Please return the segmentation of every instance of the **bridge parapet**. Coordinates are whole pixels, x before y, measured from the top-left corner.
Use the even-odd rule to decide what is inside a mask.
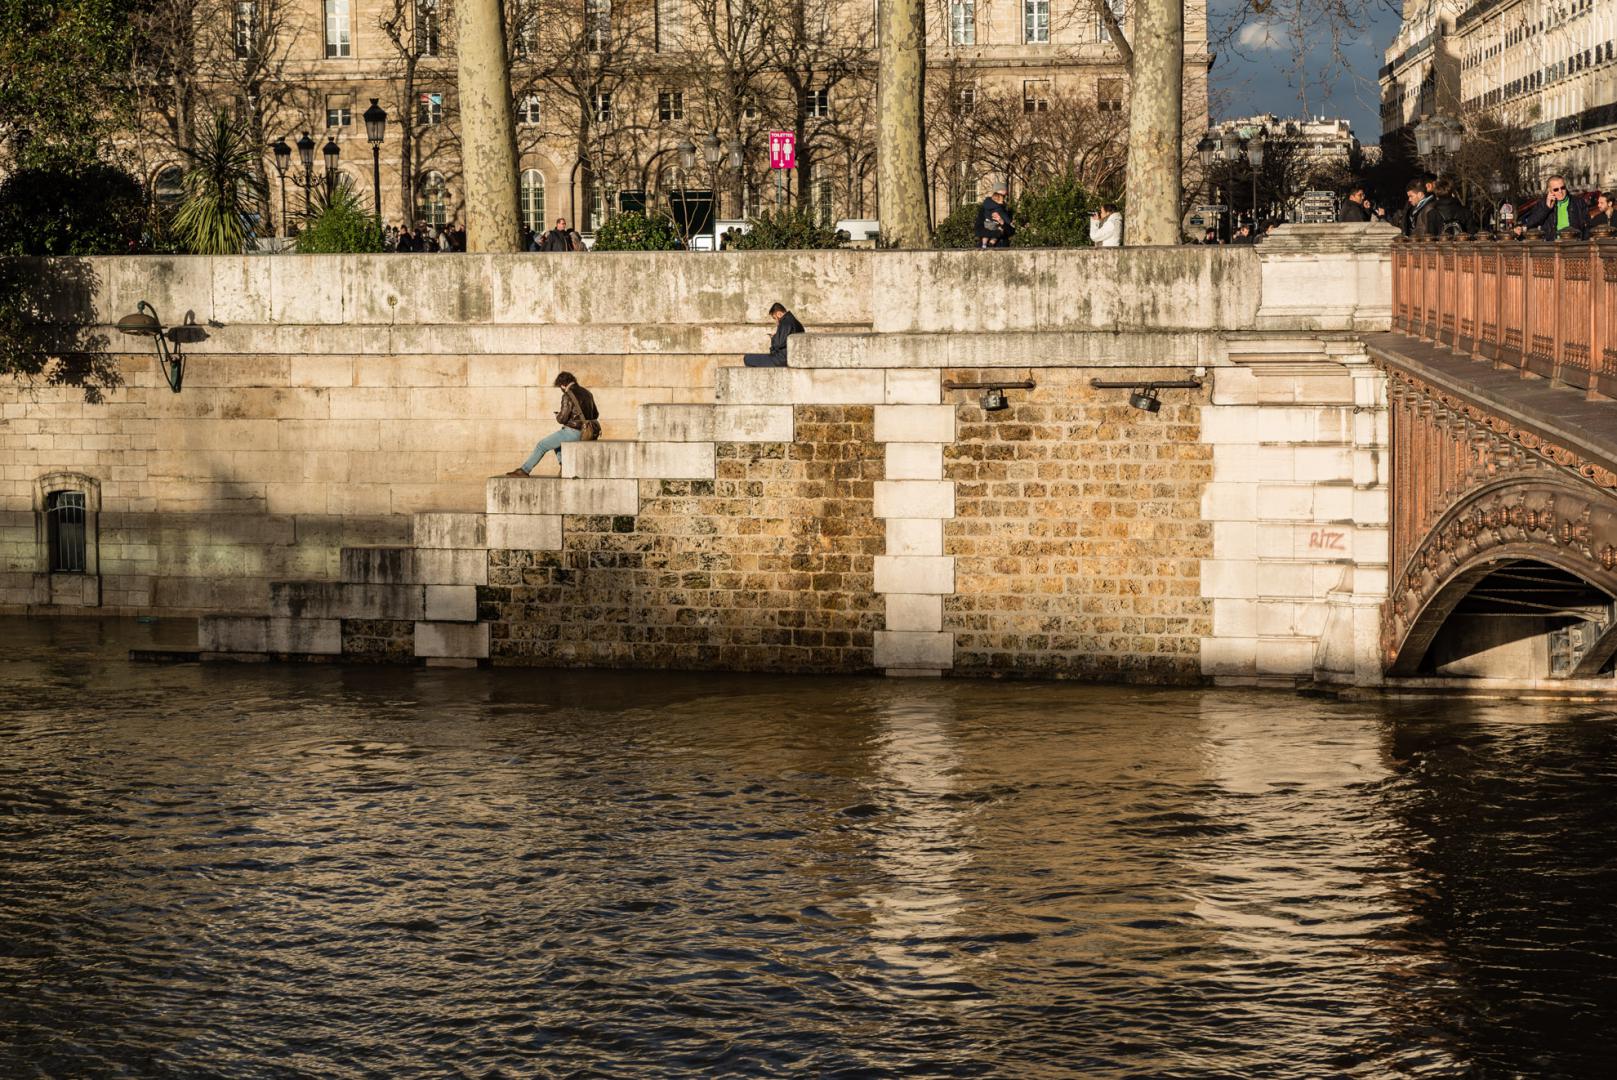
[[[1401,241],[1393,246],[1393,329],[1417,338],[1451,347],[1455,352],[1479,360],[1497,362],[1524,373],[1548,378],[1605,398],[1617,394],[1617,240],[1542,242],[1445,240],[1441,241]]]

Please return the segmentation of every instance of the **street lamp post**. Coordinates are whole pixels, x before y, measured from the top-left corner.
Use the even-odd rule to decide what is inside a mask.
[[[278,139],[271,147],[275,167],[279,177],[280,195],[280,213],[281,235],[285,239],[288,235],[286,197],[286,174],[290,161],[292,150],[283,137]]]
[[[1264,142],[1261,132],[1247,141],[1246,146],[1246,153],[1251,172],[1254,236],[1259,229],[1258,213],[1258,184],[1259,174],[1264,158]]]
[[[324,180],[328,205],[335,193],[338,174],[338,162],[340,154],[340,149],[333,136],[328,138],[327,142],[322,149],[322,155],[324,162]]]
[[[712,220],[713,250],[717,252],[719,245],[717,170],[723,155],[723,147],[714,131],[704,141],[702,150],[705,161],[709,167],[711,192],[710,212]]]
[[[1220,140],[1220,155],[1226,164],[1232,167],[1227,175],[1225,188],[1231,209],[1229,214],[1230,228],[1229,240],[1233,242],[1236,225],[1234,209],[1234,189],[1233,182],[1234,166],[1242,159],[1245,148],[1245,141],[1236,136],[1226,136]],[[1255,215],[1255,203],[1252,209]]]
[[[305,197],[305,204],[304,211],[306,222],[312,219],[313,159],[314,150],[316,145],[310,134],[306,131],[301,136],[296,145],[305,174],[303,185]]]
[[[729,154],[729,163],[732,170],[735,174],[735,208],[737,218],[743,217],[744,187],[744,144],[741,136],[738,132],[730,145]]]
[[[367,138],[373,152],[373,202],[377,227],[381,229],[380,194],[380,148],[385,136],[385,131],[388,115],[386,111],[379,106],[379,99],[373,98],[363,116],[366,128]]]
[[[1417,154],[1432,173],[1441,173],[1445,165],[1460,152],[1463,141],[1463,124],[1446,115],[1426,115],[1414,126]]]
[[[680,166],[681,221],[680,226],[681,235],[688,249],[690,237],[690,219],[688,199],[688,173],[695,167],[696,155],[696,146],[687,138],[679,142],[676,149]]]

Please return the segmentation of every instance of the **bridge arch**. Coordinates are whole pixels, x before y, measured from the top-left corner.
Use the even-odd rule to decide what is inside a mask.
[[[1609,667],[1617,648],[1617,501],[1575,479],[1546,470],[1495,478],[1461,494],[1402,558],[1384,616],[1384,661],[1389,676],[1430,674],[1545,678],[1594,677]]]

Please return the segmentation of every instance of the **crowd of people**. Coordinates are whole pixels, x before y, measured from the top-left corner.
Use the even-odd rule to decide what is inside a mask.
[[[424,220],[417,222],[413,228],[394,220],[383,229],[383,247],[386,252],[411,253],[466,252],[466,231],[462,223],[435,226]],[[569,227],[565,218],[558,218],[553,228],[537,234],[524,225],[521,232],[521,250],[534,252],[567,252],[588,250],[578,231]]]

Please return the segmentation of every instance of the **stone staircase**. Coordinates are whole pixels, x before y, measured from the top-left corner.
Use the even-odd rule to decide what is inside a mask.
[[[564,448],[561,475],[553,477],[494,477],[487,480],[485,513],[414,513],[409,546],[342,547],[339,581],[272,582],[266,614],[205,616],[200,620],[198,648],[204,659],[417,659],[434,666],[471,666],[490,657],[489,624],[479,621],[477,588],[487,584],[490,550],[560,551],[566,515],[634,516],[640,511],[639,481],[715,478],[715,446],[721,442],[791,442],[794,415],[791,404],[750,404],[745,401],[708,404],[645,404],[639,408],[637,440],[572,443]]]

